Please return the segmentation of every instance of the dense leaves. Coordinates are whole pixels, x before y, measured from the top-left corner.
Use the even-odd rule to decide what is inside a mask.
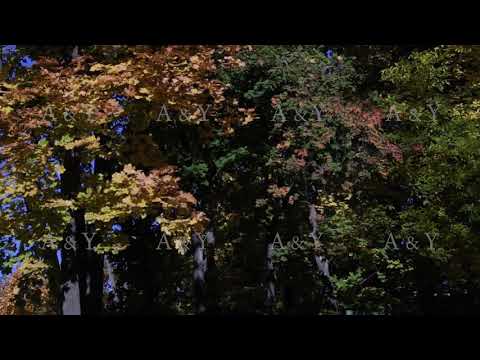
[[[149,313],[172,314],[246,312],[266,314],[383,314],[473,311],[479,299],[480,250],[478,236],[480,218],[478,173],[479,141],[478,91],[480,82],[479,49],[474,46],[443,46],[427,48],[290,46],[158,46],[18,47],[18,53],[4,62],[0,96],[0,203],[1,269],[6,275],[16,268],[3,287],[2,313],[66,313],[68,292],[63,285],[78,283],[81,313]],[[18,65],[18,57],[27,54],[36,60],[30,70]]]

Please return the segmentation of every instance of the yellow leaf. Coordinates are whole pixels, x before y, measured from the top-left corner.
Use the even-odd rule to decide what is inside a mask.
[[[5,107],[2,107],[1,110],[3,112],[7,115],[11,113],[13,110],[13,108],[9,106]]]
[[[54,170],[60,174],[63,174],[65,171],[65,169],[63,165],[59,165],[57,163],[54,168],[56,169]]]
[[[97,64],[93,65],[90,69],[90,71],[94,72],[96,71],[100,71],[104,69],[105,67],[105,65],[101,64]]]

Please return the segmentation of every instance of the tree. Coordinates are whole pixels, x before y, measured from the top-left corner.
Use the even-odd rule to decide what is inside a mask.
[[[265,314],[419,314],[475,310],[479,297],[478,268],[479,260],[478,155],[478,46],[401,47],[395,46],[92,46],[73,45],[62,47],[18,47],[13,59],[3,63],[0,98],[0,201],[1,271],[17,270],[8,281],[0,301],[7,313],[51,312],[52,306],[60,314],[134,313],[155,314],[202,314],[238,312]],[[37,61],[31,69],[19,66],[17,61],[27,54]]]
[[[129,50],[129,60],[112,63],[97,63],[92,55],[80,56],[65,64],[51,58],[39,58],[37,67],[13,84],[3,83],[8,90],[1,97],[2,157],[5,161],[2,180],[2,233],[29,246],[28,252],[48,261],[52,269],[57,269],[54,249],[62,247],[62,277],[60,282],[71,289],[62,289],[64,299],[78,286],[79,298],[70,301],[71,306],[82,313],[98,313],[101,309],[103,262],[99,254],[118,251],[128,245],[128,239],[112,231],[112,226],[132,218],[156,216],[165,231],[183,238],[180,248],[187,241],[190,230],[201,231],[208,220],[204,214],[193,209],[197,201],[192,195],[180,190],[174,167],[161,160],[161,153],[147,132],[151,113],[159,103],[166,102],[176,111],[195,109],[186,120],[192,124],[200,122],[198,107],[212,100],[214,112],[223,106],[223,86],[217,81],[208,79],[208,74],[216,68],[214,56],[224,54],[220,62],[235,64],[235,60],[228,56],[235,48],[181,47],[168,47],[153,49],[138,47]],[[86,244],[85,238],[95,231],[94,243]],[[123,106],[118,99],[119,95],[126,99]],[[148,152],[151,157],[146,160],[144,151]]]

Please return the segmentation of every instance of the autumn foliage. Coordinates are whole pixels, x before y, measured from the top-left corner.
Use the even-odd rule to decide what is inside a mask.
[[[478,227],[478,165],[473,154],[478,153],[477,47],[443,47],[414,51],[407,57],[398,57],[396,50],[373,47],[327,49],[323,46],[247,46],[207,45],[119,46],[76,46],[65,53],[21,46],[18,51],[30,52],[36,63],[30,70],[18,66],[2,73],[0,96],[0,271],[11,274],[2,285],[0,304],[1,314],[128,313],[189,314],[203,312],[219,312],[339,314],[351,309],[367,314],[425,313],[448,282],[449,293],[460,294],[464,288],[478,289],[478,245],[474,235]],[[390,252],[384,248],[385,234],[393,232],[403,239],[438,232],[444,233],[437,252],[431,250]],[[395,124],[387,121],[391,108],[400,109]],[[429,270],[433,282],[424,281],[419,272]],[[426,104],[433,99],[439,105],[434,112]],[[415,122],[404,115],[415,113]],[[275,247],[281,237],[284,247]]]

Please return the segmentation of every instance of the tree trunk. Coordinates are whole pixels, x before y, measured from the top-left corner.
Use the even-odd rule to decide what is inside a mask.
[[[329,303],[333,305],[338,311],[338,306],[336,301],[332,294],[333,290],[333,286],[330,280],[330,274],[329,261],[326,256],[321,255],[324,254],[324,250],[320,241],[318,232],[317,213],[314,205],[310,203],[309,208],[309,221],[312,229],[311,236],[315,242],[315,250],[314,255],[315,263],[319,272],[321,277],[325,280],[327,284],[322,290],[322,292],[327,299]]]
[[[206,293],[205,284],[206,262],[204,258],[204,248],[202,240],[196,233],[192,234],[193,257],[194,261],[193,280],[194,299],[195,305],[195,310],[197,314],[204,313],[206,309]]]
[[[115,275],[113,271],[112,265],[109,260],[107,256],[105,256],[104,259],[104,266],[107,273],[108,279],[110,283],[114,297],[113,301],[116,303],[119,301],[119,297],[118,297],[116,280]]]
[[[72,222],[71,229],[67,234],[68,241],[62,250],[62,264],[61,268],[62,276],[62,281],[60,297],[61,311],[62,315],[98,314],[102,312],[103,308],[103,261],[102,257],[93,251],[87,248],[87,242],[84,235],[86,230],[83,210],[76,210],[74,214]],[[95,244],[92,241],[92,249]]]
[[[61,281],[59,298],[60,314],[65,315],[82,315],[81,302],[80,277],[79,260],[75,253],[74,245],[76,247],[77,231],[78,227],[77,218],[74,216],[72,220],[70,229],[66,233],[64,238],[65,242],[64,247],[61,251],[62,256],[61,275]]]
[[[87,227],[85,221],[85,213],[82,208],[71,212],[72,220],[70,227],[65,233],[65,242],[62,251],[61,281],[58,305],[60,314],[67,315],[99,314],[103,309],[103,258],[87,247],[88,243],[85,237],[87,233]],[[71,150],[65,154],[64,162],[65,172],[61,179],[63,195],[72,200],[81,188],[81,174],[80,161]],[[95,247],[98,240],[94,238],[90,247]]]
[[[213,231],[209,230],[206,235],[207,245],[206,249],[207,255],[206,263],[207,263],[205,276],[206,280],[207,311],[210,313],[215,313],[219,311],[218,304],[218,272],[215,259],[215,237]]]
[[[266,298],[265,305],[270,308],[274,305],[275,301],[275,281],[274,283],[275,278],[273,262],[273,250],[274,246],[273,243],[268,243],[266,253],[266,284],[265,282],[266,290]]]

